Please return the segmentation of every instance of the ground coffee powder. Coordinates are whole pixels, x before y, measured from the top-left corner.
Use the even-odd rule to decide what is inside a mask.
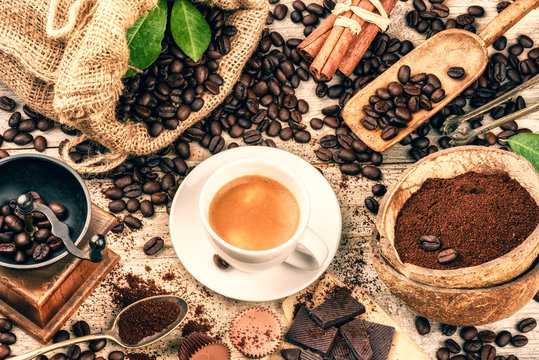
[[[397,218],[395,229],[395,246],[402,261],[424,267],[435,269],[452,269],[478,265],[506,254],[523,242],[536,227],[539,221],[539,207],[526,189],[504,172],[485,174],[469,172],[450,179],[431,178],[426,180],[419,190],[406,201]],[[442,244],[441,250],[452,248],[458,252],[457,260],[444,265],[437,262],[438,251],[428,252],[420,248],[419,240],[422,235],[433,235],[438,237]]]
[[[176,320],[181,310],[176,303],[168,301],[144,301],[136,305],[122,313],[118,321],[118,325],[119,335],[122,341],[128,344],[133,345],[138,343],[144,338],[160,332],[164,330],[172,323]]]

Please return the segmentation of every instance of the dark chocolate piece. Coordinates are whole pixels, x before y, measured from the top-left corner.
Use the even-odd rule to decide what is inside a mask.
[[[315,321],[324,328],[327,328],[331,326],[337,326],[351,320],[358,315],[365,313],[365,307],[350,295],[347,289],[342,288],[335,291],[333,296],[325,301],[311,312]]]
[[[372,358],[373,354],[370,343],[368,334],[363,320],[359,319],[356,319],[344,325],[340,328],[340,332],[349,348],[352,352],[355,358],[359,360],[369,360]]]
[[[328,355],[327,360],[355,360],[354,356],[345,342],[344,338],[340,334],[337,334],[333,344]]]
[[[387,360],[389,351],[390,351],[392,344],[395,329],[393,327],[387,326],[381,324],[364,321],[364,324],[369,336],[370,343],[373,353],[372,360]]]
[[[326,329],[322,329],[311,317],[306,307],[302,305],[298,311],[291,326],[285,336],[286,341],[287,341],[298,346],[312,350],[324,356],[327,354],[333,342],[338,329],[333,327]]]
[[[308,350],[301,352],[300,359],[301,360],[321,360],[321,358],[315,353],[309,350]]]
[[[299,360],[300,358],[301,350],[296,348],[291,348],[289,349],[283,349],[281,350],[281,354],[285,360]]]

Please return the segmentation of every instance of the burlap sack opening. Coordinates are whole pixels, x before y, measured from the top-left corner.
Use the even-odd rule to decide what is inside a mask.
[[[82,173],[97,173],[110,170],[118,165],[130,155],[142,155],[154,152],[170,144],[186,129],[204,117],[223,101],[239,78],[243,67],[257,45],[264,26],[269,6],[267,0],[192,0],[231,11],[226,23],[237,27],[237,33],[232,39],[232,51],[219,60],[219,72],[225,81],[218,95],[204,94],[204,107],[181,123],[177,130],[166,130],[157,138],[150,137],[144,124],[128,121],[123,123],[116,120],[115,107],[123,87],[121,78],[128,68],[129,53],[126,42],[125,32],[139,16],[154,6],[158,0],[12,0],[0,2],[0,79],[33,109],[52,119],[81,130],[84,135],[66,145],[61,152],[64,161]],[[111,152],[76,164],[68,157],[69,149],[87,138],[92,139],[107,147]]]

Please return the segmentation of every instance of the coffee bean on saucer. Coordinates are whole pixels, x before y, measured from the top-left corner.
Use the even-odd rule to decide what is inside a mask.
[[[496,337],[495,342],[499,347],[504,347],[510,343],[512,336],[510,332],[505,330],[499,332]]]
[[[516,347],[521,347],[525,346],[528,342],[528,338],[526,336],[522,335],[518,334],[520,335],[514,335],[511,339],[511,344]]]
[[[448,349],[444,347],[440,348],[439,348],[436,353],[436,359],[439,360],[449,360],[450,356],[450,353]]]
[[[74,344],[69,346],[66,352],[66,355],[69,360],[78,360],[82,352],[80,346]]]
[[[59,330],[54,336],[52,341],[54,342],[52,343],[56,343],[64,341],[69,340],[70,336],[69,332],[65,330]]]
[[[213,256],[213,261],[217,267],[224,270],[229,268],[230,265],[223,259],[219,256],[220,255],[215,254]]]
[[[449,350],[450,353],[457,354],[461,351],[461,348],[459,344],[458,346],[458,343],[452,339],[446,339],[444,343],[445,347]]]
[[[143,247],[143,250],[146,255],[153,255],[155,254],[163,247],[164,243],[163,239],[160,237],[153,237],[145,243]]]
[[[0,333],[10,332],[12,330],[13,326],[13,325],[12,321],[6,318],[0,318]]]
[[[520,332],[525,333],[529,332],[536,328],[537,324],[537,321],[533,318],[527,318],[522,320],[518,323],[517,327]]]
[[[87,322],[83,320],[82,320],[75,322],[72,327],[72,330],[75,336],[76,337],[80,337],[85,336],[90,334],[90,328]]]
[[[447,324],[441,324],[441,331],[443,335],[447,336],[451,336],[456,332],[457,328],[456,326]]]
[[[482,349],[481,348],[480,359],[483,360],[494,360],[494,359],[496,355],[496,350],[494,346],[486,344],[488,345],[484,345]]]
[[[419,242],[419,247],[424,250],[429,252],[436,251],[442,246],[441,242],[438,237],[437,237],[433,235],[424,235],[420,237]]]
[[[89,345],[89,349],[94,352],[98,352],[102,350],[106,345],[107,344],[107,340],[105,339],[96,339],[98,340],[94,340],[90,341]]]
[[[2,344],[11,345],[15,343],[17,339],[15,335],[11,332],[6,332],[4,333],[0,333],[0,344]]]
[[[438,258],[438,263],[443,264],[448,264],[456,260],[458,256],[458,254],[456,250],[451,248],[443,250],[438,254],[437,260]]]
[[[0,360],[2,360],[8,358],[11,354],[11,350],[9,346],[5,344],[0,344]]]
[[[429,333],[431,328],[429,320],[426,318],[421,316],[417,316],[419,317],[416,317],[415,324],[417,332],[421,335],[425,335]]]
[[[488,330],[483,330],[479,332],[478,335],[479,340],[485,343],[490,343],[494,342],[496,338],[496,334],[492,331]]]

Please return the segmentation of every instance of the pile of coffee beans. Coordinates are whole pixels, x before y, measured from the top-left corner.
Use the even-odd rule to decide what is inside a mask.
[[[480,6],[470,6],[465,14],[460,15],[453,19],[447,19],[450,13],[450,9],[443,4],[444,0],[429,0],[430,9],[424,0],[412,0],[414,10],[409,11],[406,15],[406,21],[408,26],[414,29],[419,33],[426,34],[428,38],[443,30],[456,28],[465,30],[476,33],[476,28],[474,25],[476,18],[484,16],[485,10]]]
[[[211,28],[212,38],[207,50],[199,60],[195,62],[188,58],[175,43],[169,29],[166,30],[161,53],[156,61],[141,73],[124,80],[124,90],[117,106],[117,117],[121,120],[128,119],[146,124],[149,134],[154,137],[159,136],[164,129],[173,130],[193,112],[199,111],[204,105],[203,95],[206,91],[214,95],[219,94],[223,79],[218,73],[219,65],[219,59],[231,51],[231,39],[236,33],[236,27],[224,23],[225,14],[223,10],[216,7],[199,6],[199,9],[206,19]]]
[[[36,229],[31,237],[25,230],[25,223],[24,216],[16,210],[16,200],[12,200],[0,207],[0,255],[11,257],[17,264],[25,264],[28,260],[32,259],[36,262],[41,262],[46,260],[52,256],[54,252],[61,250],[64,246],[62,240],[51,234],[51,224],[43,214],[39,212],[32,212],[32,222]],[[35,191],[30,191],[28,194],[32,197],[33,201],[40,204],[48,206],[60,220],[64,220],[67,216],[67,210],[64,205],[58,202],[51,202],[47,204],[45,200]]]
[[[525,318],[516,325],[516,329],[521,333],[513,335],[509,331],[505,330],[500,331],[496,334],[493,330],[479,330],[473,326],[466,326],[460,328],[459,334],[462,341],[460,345],[454,339],[449,338],[444,341],[444,346],[438,349],[436,353],[437,360],[519,360],[515,355],[503,356],[497,353],[497,347],[502,348],[510,344],[514,347],[524,347],[528,342],[528,338],[522,333],[527,333],[535,329],[537,325],[537,321],[533,318]],[[428,319],[424,317],[418,316],[415,322],[417,332],[421,335],[425,335],[431,332],[431,325]],[[446,336],[453,336],[458,330],[457,326],[444,324],[440,324],[441,333]]]
[[[13,323],[8,319],[4,318],[0,318],[0,360],[5,359],[11,355],[11,350],[10,346],[14,344],[17,339],[15,335],[11,332],[13,328]]]
[[[377,89],[375,95],[369,96],[369,105],[364,106],[363,110],[367,116],[362,119],[361,123],[364,128],[371,131],[381,129],[380,137],[386,141],[394,138],[398,133],[398,129],[405,128],[409,122],[413,119],[413,114],[423,109],[429,111],[433,108],[432,103],[436,103],[442,100],[445,96],[445,92],[439,79],[436,75],[432,74],[420,73],[412,75],[409,65],[404,65],[399,68],[397,77],[399,82],[392,82],[386,87]]]

